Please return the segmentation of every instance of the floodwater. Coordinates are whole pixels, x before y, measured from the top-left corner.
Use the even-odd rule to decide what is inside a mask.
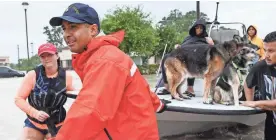
[[[261,124],[252,127],[248,127],[240,125],[235,126],[231,127],[226,127],[218,128],[208,131],[202,133],[185,135],[172,137],[166,138],[162,138],[162,140],[263,140],[264,135],[263,134],[264,127],[264,123],[259,123]]]

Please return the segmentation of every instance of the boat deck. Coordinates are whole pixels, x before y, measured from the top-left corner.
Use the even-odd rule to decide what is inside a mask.
[[[188,99],[182,101],[174,100],[176,99],[171,99],[171,96],[169,95],[158,95],[160,99],[163,99],[171,101],[171,103],[167,104],[168,106],[168,111],[182,112],[185,113],[205,114],[214,115],[246,115],[263,113],[263,111],[257,108],[252,108],[250,107],[229,105],[230,106],[219,104],[214,103],[213,105],[211,104],[203,104],[203,98],[199,96],[195,97],[192,97],[190,100]]]

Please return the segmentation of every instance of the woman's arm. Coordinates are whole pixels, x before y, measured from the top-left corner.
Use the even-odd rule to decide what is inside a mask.
[[[35,83],[35,79],[36,75],[35,71],[31,70],[33,71],[28,72],[24,78],[21,84],[14,99],[15,100],[15,104],[23,111],[27,114],[31,116],[31,117],[35,117],[36,113],[37,115],[38,110],[37,110],[30,105],[26,100],[30,94],[30,93],[33,88]]]

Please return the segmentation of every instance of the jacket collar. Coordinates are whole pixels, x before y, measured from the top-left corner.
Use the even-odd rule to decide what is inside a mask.
[[[115,47],[119,47],[119,45],[123,40],[125,33],[122,29],[121,31],[116,32],[108,35],[100,34],[96,37],[92,39],[91,40],[87,46],[87,49],[83,52],[79,54],[72,54],[72,65],[74,69],[79,75],[80,77],[82,76],[81,72],[82,72],[84,68],[86,63],[88,60],[94,53],[96,51],[101,47],[103,46],[110,45]]]

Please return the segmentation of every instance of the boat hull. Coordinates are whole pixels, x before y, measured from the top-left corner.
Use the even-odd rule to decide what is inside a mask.
[[[165,112],[158,114],[157,115],[158,122],[159,134],[162,137],[166,136],[170,136],[195,133],[203,132],[212,129],[220,127],[232,126],[238,124],[243,124],[249,126],[253,126],[258,124],[264,121],[265,117],[264,113],[248,115],[207,115],[203,114],[185,113],[181,112],[165,111]]]

